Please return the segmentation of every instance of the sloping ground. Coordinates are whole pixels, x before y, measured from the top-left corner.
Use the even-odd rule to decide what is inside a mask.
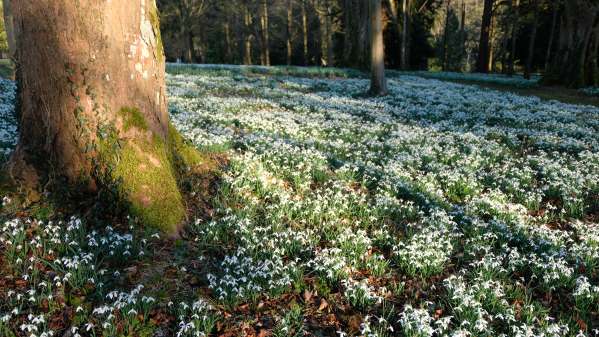
[[[176,127],[204,152],[225,152],[229,160],[209,208],[189,226],[188,239],[166,244],[143,233],[124,234],[110,227],[88,234],[75,218],[67,226],[12,220],[2,227],[3,277],[0,286],[0,333],[24,335],[74,327],[74,334],[162,336],[174,335],[273,336],[460,336],[594,336],[599,328],[599,108],[561,103],[412,76],[390,79],[390,95],[383,98],[365,98],[369,80],[326,74],[306,69],[306,75],[294,77],[275,68],[248,72],[247,68],[197,67],[188,75],[181,69],[168,78],[172,119]],[[6,198],[3,209],[16,207]]]

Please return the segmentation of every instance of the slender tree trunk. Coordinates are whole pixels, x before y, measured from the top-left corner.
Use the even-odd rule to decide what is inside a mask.
[[[492,14],[493,0],[484,0],[484,5],[482,21],[480,41],[479,44],[479,52],[477,66],[476,71],[482,73],[489,73],[490,53],[490,34],[492,18]]]
[[[233,61],[233,48],[232,44],[233,44],[231,37],[231,32],[230,25],[228,19],[225,19],[224,27],[225,43],[225,50],[226,54],[225,58],[227,63],[232,63]]]
[[[320,33],[321,55],[321,64],[324,66],[333,66],[333,57],[332,24],[332,13],[330,4],[329,0],[321,0],[322,7],[317,9],[317,11],[320,23]]]
[[[462,0],[461,12],[460,31],[460,70],[463,70],[464,62],[465,64],[466,46],[466,32],[465,28],[466,14],[466,7],[465,0]]]
[[[409,37],[410,15],[410,0],[403,0],[402,9],[402,17],[403,25],[401,41],[401,70],[407,70],[410,64],[409,57]]]
[[[349,66],[352,64],[354,45],[353,43],[355,34],[354,35],[354,30],[355,26],[353,22],[352,10],[353,2],[352,0],[344,0],[343,5],[343,16],[344,20],[343,22],[344,38],[343,57],[343,61],[345,66]]]
[[[397,36],[397,40],[399,41],[401,40],[402,28],[400,17],[399,7],[398,0],[388,0],[388,4],[391,12],[392,20],[392,21],[394,25]],[[401,52],[399,52],[399,57],[397,59],[397,65],[401,64]],[[399,46],[398,50],[401,51],[401,42],[399,42]]]
[[[532,30],[530,38],[527,58],[524,76],[525,79],[530,79],[532,70],[532,64],[534,56],[534,51],[536,40],[538,21],[537,8],[535,0],[533,0],[533,17],[534,15]]]
[[[269,18],[268,5],[267,0],[262,0],[262,10],[261,23],[262,33],[263,39],[262,37],[263,59],[263,65],[270,66],[271,62],[270,61],[270,50],[269,27]]]
[[[381,0],[369,0],[370,6],[370,22],[371,62],[371,85],[370,92],[375,95],[387,95],[387,85],[385,76],[384,55],[384,45],[382,23],[382,11]]]
[[[333,31],[333,23],[332,25],[333,15],[331,5],[329,0],[326,0],[326,19],[325,17],[326,32],[327,48],[326,50],[327,66],[331,67],[334,66]]]
[[[511,10],[513,14],[512,22],[513,20],[511,31],[511,47],[509,59],[508,71],[508,75],[511,76],[515,73],[515,58],[517,39],[518,30],[519,24],[518,26],[519,14],[519,6],[520,8],[519,0],[512,0],[511,5]]]
[[[293,4],[292,0],[287,0],[287,25],[286,36],[287,58],[287,65],[291,65],[292,61],[293,48],[292,43],[292,35],[293,13]]]
[[[252,19],[247,3],[245,3],[244,6],[244,65],[252,65],[252,38],[251,31]]]
[[[371,54],[370,53],[370,48],[372,44],[370,40],[371,34],[371,4],[370,0],[365,0],[363,1],[359,1],[359,6],[355,7],[354,15],[358,19],[359,25],[356,46],[357,58],[356,63],[359,68],[365,69],[369,68]]]
[[[185,218],[185,211],[175,172],[173,158],[175,150],[170,141],[177,131],[170,131],[167,110],[164,55],[161,43],[157,9],[153,0],[106,1],[86,0],[11,0],[18,40],[16,54],[22,66],[18,78],[21,88],[18,98],[21,115],[19,143],[9,162],[8,170],[17,185],[29,190],[67,184],[93,194],[110,180],[128,202],[132,213],[147,225],[160,228],[174,235]]]
[[[185,61],[188,63],[193,63],[194,61],[194,37],[192,31],[189,29],[185,28],[185,47],[186,45],[185,54]]]
[[[449,21],[451,6],[451,0],[446,0],[446,11],[444,28],[443,47],[443,71],[447,71],[449,67],[448,51],[449,29]]]
[[[308,49],[308,21],[307,16],[306,1],[308,0],[301,0],[301,5],[302,25],[303,47],[303,56],[304,66],[307,66],[309,62]]]
[[[549,68],[551,58],[551,54],[555,37],[555,34],[557,25],[557,21],[559,14],[560,3],[559,0],[555,0],[557,1],[553,4],[553,11],[551,29],[550,36],[546,53],[545,60],[545,65],[544,69],[546,73],[547,72]]]

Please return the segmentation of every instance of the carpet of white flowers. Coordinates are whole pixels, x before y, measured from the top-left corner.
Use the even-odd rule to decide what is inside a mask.
[[[172,123],[201,151],[224,153],[229,159],[212,202],[213,217],[191,221],[189,232],[190,261],[178,260],[177,270],[197,288],[194,296],[174,299],[152,290],[156,285],[126,282],[133,262],[151,260],[161,239],[135,230],[121,231],[109,225],[96,231],[76,217],[61,223],[16,218],[0,227],[0,267],[12,270],[0,282],[0,336],[8,336],[342,336],[599,336],[599,108],[566,104],[407,75],[389,79],[389,96],[376,98],[365,96],[370,81],[343,70],[329,71],[210,66],[196,67],[171,66],[168,81]],[[0,152],[9,153],[15,135],[14,124],[6,123],[0,120]],[[166,330],[160,325],[162,312],[175,317]],[[4,197],[3,208],[11,208],[11,200]],[[237,333],[222,331],[237,325]]]

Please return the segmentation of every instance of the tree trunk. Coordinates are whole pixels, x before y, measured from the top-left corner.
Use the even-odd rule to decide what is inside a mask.
[[[409,34],[410,12],[409,14],[410,8],[410,0],[403,0],[402,10],[403,24],[401,43],[401,70],[407,70],[410,64],[409,57]]]
[[[530,38],[527,58],[524,75],[524,79],[530,79],[532,70],[532,64],[534,56],[534,51],[536,40],[538,21],[537,9],[536,2],[533,1],[533,17],[534,15],[532,30]]]
[[[183,28],[185,29],[185,53],[184,58],[186,63],[194,63],[194,39],[193,34],[191,30],[187,28]]]
[[[518,30],[519,10],[519,0],[512,0],[511,4],[511,8],[513,15],[512,22],[513,20],[511,31],[511,46],[510,55],[508,61],[508,75],[511,76],[515,73],[515,58],[517,39]]]
[[[252,65],[252,35],[251,31],[252,19],[251,15],[249,11],[247,3],[245,3],[243,8],[244,12],[244,65]]]
[[[308,0],[301,0],[302,8],[301,6],[302,24],[303,46],[303,56],[304,66],[307,66],[309,62],[308,53],[308,22],[307,18],[306,1]]]
[[[398,0],[388,0],[388,4],[391,12],[392,20],[394,25],[398,40],[399,41],[401,40],[402,28],[400,17]],[[399,55],[398,62],[399,66],[401,63],[401,55]],[[398,50],[401,50],[401,42],[399,42],[400,44]]]
[[[288,0],[287,3],[287,25],[286,36],[287,58],[287,65],[291,65],[292,61],[293,46],[292,45],[292,35],[293,13],[293,4],[292,0]]]
[[[262,39],[263,61],[263,65],[268,66],[271,64],[270,59],[270,49],[269,44],[270,46],[269,31],[269,18],[268,5],[267,0],[263,0],[262,3],[261,27],[262,29]]]
[[[490,33],[492,18],[492,14],[493,0],[484,0],[484,6],[483,13],[479,46],[479,51],[478,60],[477,64],[476,71],[482,73],[489,73],[490,53]]]
[[[461,52],[460,59],[460,70],[463,70],[464,63],[466,52],[466,32],[465,28],[466,14],[466,5],[464,0],[462,2],[461,11],[460,32],[460,54]]]
[[[330,3],[328,0],[325,0],[320,3],[322,3],[322,8],[317,8],[318,17],[320,22],[320,31],[321,53],[321,64],[324,66],[333,66],[332,25],[332,15]]]
[[[444,28],[443,47],[443,71],[447,71],[449,67],[448,51],[449,29],[449,21],[451,6],[451,0],[446,0],[446,11]]]
[[[233,48],[232,44],[233,44],[231,37],[231,32],[230,25],[228,19],[225,19],[224,27],[225,43],[225,50],[226,54],[225,58],[227,63],[233,63]]]
[[[368,69],[370,57],[370,49],[372,42],[370,39],[372,33],[371,30],[371,0],[365,0],[363,1],[358,1],[359,5],[355,7],[354,12],[355,17],[358,18],[358,25],[359,25],[357,37],[356,47],[357,58],[355,62],[357,67],[365,69]]]
[[[332,25],[333,15],[331,6],[329,0],[327,0],[326,5],[327,5],[326,12],[326,16],[325,20],[326,30],[327,48],[326,50],[327,66],[331,67],[334,66],[334,61],[333,38],[333,23]]]
[[[353,19],[352,12],[353,0],[344,0],[343,5],[344,18],[343,23],[344,38],[343,55],[343,62],[345,66],[350,66],[352,62],[353,57],[354,45],[353,43],[355,34],[354,36],[355,25],[353,25]]]
[[[16,53],[21,63],[18,80],[21,87],[18,98],[21,115],[19,143],[6,168],[17,185],[26,190],[34,191],[42,186],[49,188],[66,184],[92,194],[108,185],[116,188],[130,207],[131,214],[138,217],[143,223],[176,235],[186,215],[175,172],[174,147],[171,141],[177,134],[169,128],[165,81],[165,60],[161,42],[157,9],[153,0],[106,1],[86,0],[11,0],[18,39]]]
[[[385,77],[384,56],[384,45],[382,23],[382,11],[381,0],[369,0],[370,6],[370,25],[369,29],[370,33],[371,51],[371,85],[370,92],[374,95],[387,95],[387,85]]]
[[[551,54],[555,37],[555,33],[556,29],[558,16],[559,14],[560,3],[561,2],[557,1],[553,4],[553,9],[552,22],[551,27],[550,36],[546,53],[545,62],[545,66],[544,68],[545,72],[548,71],[551,57]]]
[[[592,54],[591,43],[595,29],[597,29],[599,24],[599,4],[592,0],[570,0],[563,3],[561,19],[561,24],[557,48],[554,53],[548,69],[545,73],[542,80],[544,84],[550,85],[557,84],[572,87],[578,87],[591,85],[598,80],[594,77],[599,76],[592,71]]]

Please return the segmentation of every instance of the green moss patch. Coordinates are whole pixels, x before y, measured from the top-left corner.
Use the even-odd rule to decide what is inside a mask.
[[[134,127],[141,130],[147,130],[148,126],[146,121],[142,113],[138,109],[134,108],[127,107],[123,107],[119,112],[119,116],[123,118],[123,127],[125,131],[129,131],[130,129]]]
[[[176,175],[169,159],[169,150],[164,141],[155,136],[151,143],[143,140],[129,141],[122,149],[119,161],[114,168],[113,177],[119,180],[121,190],[126,193],[131,204],[131,212],[141,220],[146,225],[157,228],[169,233],[176,233],[179,225],[184,221],[186,214],[182,196],[177,185]]]
[[[185,141],[178,131],[169,123],[169,128],[168,141],[171,148],[176,161],[179,162],[179,166],[183,166],[182,169],[193,168],[201,164],[207,160],[195,147],[188,144]]]

